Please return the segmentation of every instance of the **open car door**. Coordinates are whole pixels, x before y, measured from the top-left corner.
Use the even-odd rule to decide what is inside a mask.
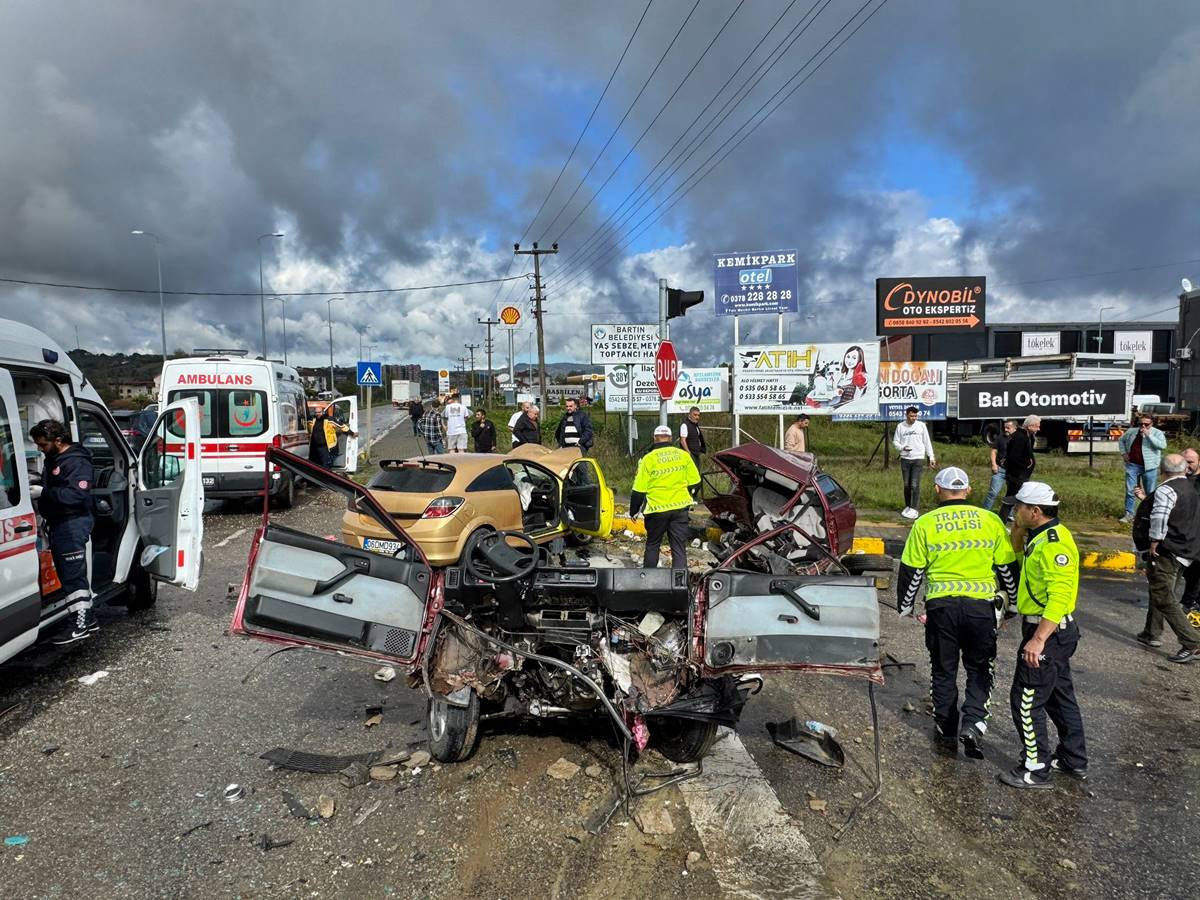
[[[879,607],[874,579],[840,575],[776,575],[724,569],[706,577],[703,647],[703,662],[708,669],[722,671],[819,670],[839,674],[862,675],[881,682]]]
[[[338,423],[349,427],[351,433],[339,433],[338,446],[333,462],[333,470],[352,474],[356,471],[359,453],[358,424],[358,402],[357,397],[338,397],[331,402],[332,415]]]
[[[571,465],[563,482],[562,505],[566,525],[570,530],[594,536],[606,537],[611,533],[614,514],[614,494],[607,486],[601,468],[593,458],[582,458]]]
[[[267,455],[268,462],[323,489],[342,495],[359,514],[370,517],[394,537],[399,546],[389,555],[350,546],[333,539],[271,522],[269,510],[255,537],[230,632],[279,643],[336,651],[359,657],[407,665],[415,661],[421,648],[421,637],[431,612],[433,573],[421,551],[365,488],[285,451],[271,448]]]
[[[138,476],[135,498],[135,518],[142,545],[141,565],[153,578],[193,591],[197,588],[202,560],[203,515],[204,495],[202,481],[200,407],[195,398],[185,398],[167,405],[158,416],[139,453]]]

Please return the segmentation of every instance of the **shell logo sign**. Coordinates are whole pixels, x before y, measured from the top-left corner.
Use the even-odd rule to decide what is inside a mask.
[[[515,305],[507,305],[500,310],[498,316],[501,322],[506,326],[511,328],[515,327],[520,323],[522,316],[520,311]]]

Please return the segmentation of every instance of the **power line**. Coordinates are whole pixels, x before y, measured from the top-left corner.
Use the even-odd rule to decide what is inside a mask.
[[[675,141],[639,182],[612,211],[602,223],[597,226],[579,246],[575,259],[583,258],[591,247],[593,239],[608,225],[614,221],[630,199],[640,194],[642,186],[646,184],[662,164],[675,150],[696,124],[720,97],[746,65],[757,53],[768,37],[799,0],[792,0],[771,25],[708,102],[683,130]],[[809,10],[763,61],[764,66],[779,53],[784,44],[807,19],[814,9],[823,0],[816,0]],[[752,74],[734,93],[734,97],[740,94],[753,77]],[[714,114],[702,131],[718,118],[719,112]],[[652,194],[661,182],[661,178],[649,189]],[[570,229],[569,225],[563,232],[564,238]],[[736,98],[729,105],[736,106]]]
[[[652,70],[601,149],[580,180],[571,194],[550,223],[544,230],[544,234],[550,232],[562,214],[569,206],[578,192],[617,134],[632,110],[637,103],[663,63],[700,4],[701,0],[697,0],[686,16]]]
[[[293,292],[274,292],[273,297],[303,297],[312,296],[321,297],[339,295],[367,295],[410,292],[487,284],[517,280],[528,277],[529,272],[507,277],[439,284],[369,289]],[[125,294],[159,294],[157,290],[125,288],[39,281],[0,277],[0,283],[66,289]],[[164,295],[211,297],[259,297],[257,292],[199,291],[162,291]]]
[[[838,30],[806,61],[804,65],[769,98],[702,163],[653,209],[633,227],[646,225],[603,257],[608,258],[625,248],[680,201],[746,140],[801,87],[818,72],[829,59],[882,9],[888,0],[880,0],[877,6],[866,16],[820,61],[755,123],[749,127],[745,127],[769,105],[867,8],[873,0],[866,0]],[[557,287],[561,290],[587,272],[582,270]],[[728,145],[727,150],[709,166],[709,163]],[[676,194],[680,195],[666,207],[662,206]],[[730,142],[740,134],[740,138],[730,146]],[[660,211],[651,218],[656,208]],[[707,164],[707,169],[697,176]],[[694,182],[685,188],[694,177]]]
[[[807,32],[833,0],[816,0],[806,13],[777,44],[759,66],[757,71],[749,74],[722,109],[718,109],[699,130],[698,137],[689,148],[682,148],[664,171],[644,191],[637,187],[623,200],[605,222],[592,231],[585,244],[593,241],[610,221],[613,232],[625,224],[652,200],[655,192],[662,187],[684,166],[725,123],[758,86],[782,61],[785,55]],[[597,240],[590,249],[574,256],[571,266],[576,269],[595,260],[604,250],[603,244]],[[750,122],[792,80],[799,76],[824,47],[811,57],[765,102],[745,121]],[[643,184],[684,139],[691,126],[689,125],[674,146],[664,154],[641,182]],[[618,217],[617,212],[637,194],[637,202]],[[711,106],[720,95],[720,91],[706,107]],[[704,114],[703,109],[692,124]],[[730,80],[741,70],[740,65]],[[724,143],[734,138],[733,132]],[[861,7],[850,20],[859,14]]]

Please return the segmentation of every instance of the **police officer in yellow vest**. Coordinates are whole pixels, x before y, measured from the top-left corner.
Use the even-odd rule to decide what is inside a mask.
[[[643,568],[658,568],[663,534],[668,537],[674,569],[687,569],[686,551],[689,535],[688,513],[693,501],[691,489],[700,483],[699,471],[690,453],[671,444],[672,432],[668,425],[659,425],[654,432],[654,445],[639,461],[631,493],[630,514],[634,517],[644,512],[647,541]]]
[[[1082,715],[1075,697],[1070,664],[1081,634],[1074,619],[1079,577],[1079,554],[1072,535],[1058,520],[1059,498],[1045,482],[1026,482],[1015,496],[1013,543],[1023,546],[1023,561],[1017,596],[1018,610],[1022,617],[1022,639],[1010,697],[1014,722],[1022,741],[1021,763],[998,776],[1004,784],[1019,788],[1051,788],[1054,771],[1081,780],[1086,779],[1087,761]],[[1053,722],[1058,734],[1058,747],[1050,753],[1046,716]]]
[[[954,751],[960,739],[968,755],[978,758],[986,731],[997,649],[997,618],[995,602],[999,588],[1012,596],[1016,589],[1016,557],[1004,526],[996,513],[967,503],[970,488],[967,474],[961,468],[949,467],[939,471],[934,481],[938,506],[915,520],[906,542],[901,561],[897,597],[900,616],[912,615],[921,583],[927,578],[925,642],[930,655],[932,696],[937,740],[943,749]],[[960,656],[966,675],[966,693],[961,712],[961,732],[957,680]]]

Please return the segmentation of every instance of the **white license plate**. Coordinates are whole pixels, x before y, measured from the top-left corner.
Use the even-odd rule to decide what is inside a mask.
[[[202,476],[202,485],[205,487],[210,487],[215,486],[215,476]]]
[[[368,538],[363,540],[363,548],[370,551],[387,555],[394,555],[404,548],[403,543],[398,541],[373,539]]]

